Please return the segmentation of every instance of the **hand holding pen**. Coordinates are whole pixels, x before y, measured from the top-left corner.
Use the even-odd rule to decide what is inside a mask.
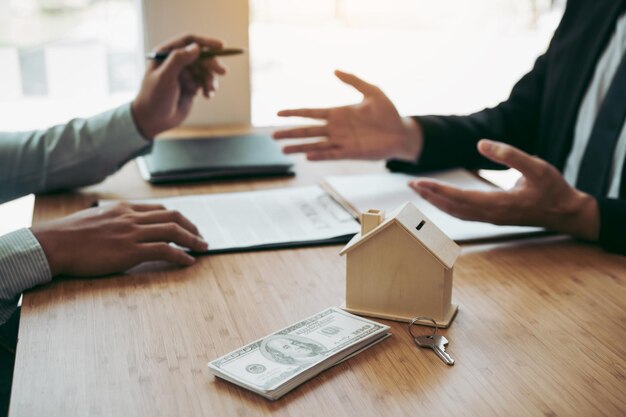
[[[132,104],[133,116],[140,131],[145,137],[150,138],[163,131],[178,126],[190,112],[193,100],[198,91],[202,91],[205,97],[210,98],[218,88],[218,76],[226,75],[226,69],[216,57],[230,50],[224,49],[223,44],[220,40],[194,35],[187,35],[167,42],[155,49],[154,53],[150,54],[146,72],[139,94]]]

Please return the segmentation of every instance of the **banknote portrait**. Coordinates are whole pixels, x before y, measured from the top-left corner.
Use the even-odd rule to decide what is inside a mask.
[[[305,337],[292,335],[274,335],[267,338],[261,343],[260,350],[261,354],[266,358],[277,363],[288,365],[297,365],[315,362],[323,358],[327,351],[325,347],[319,343],[311,339]]]

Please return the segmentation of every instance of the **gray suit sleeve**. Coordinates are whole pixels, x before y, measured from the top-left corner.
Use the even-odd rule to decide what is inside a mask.
[[[14,133],[0,133],[0,203],[30,193],[72,188],[96,183],[115,171],[129,160],[148,149],[151,145],[138,132],[131,115],[130,103],[88,119],[75,119],[66,124],[41,131]],[[25,290],[50,281],[52,277],[44,251],[30,229],[22,229],[0,237],[0,324],[6,322],[16,308],[20,294]]]
[[[129,103],[115,109],[87,119],[75,119],[66,124],[39,131],[0,133],[0,203],[32,193],[61,190],[84,186],[99,182],[114,172],[131,159],[144,152],[150,147],[150,143],[141,136],[134,123]]]

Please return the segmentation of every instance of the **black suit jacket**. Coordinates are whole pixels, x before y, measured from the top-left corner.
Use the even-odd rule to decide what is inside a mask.
[[[471,169],[498,167],[477,153],[476,144],[480,139],[487,138],[508,143],[546,160],[562,171],[571,148],[575,123],[583,97],[591,81],[596,65],[614,32],[617,20],[626,8],[626,0],[569,0],[565,13],[546,52],[537,59],[532,70],[515,85],[508,99],[497,106],[466,116],[421,116],[416,118],[423,129],[425,141],[423,151],[418,164],[392,160],[387,163],[392,171],[417,172],[435,170],[461,166]],[[622,174],[619,199],[598,198],[601,220],[600,243],[609,250],[626,253],[626,168]]]

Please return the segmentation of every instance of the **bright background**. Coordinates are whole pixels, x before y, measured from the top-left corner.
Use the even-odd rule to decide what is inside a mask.
[[[383,88],[403,114],[446,113],[466,113],[496,104],[506,98],[514,82],[530,69],[536,57],[545,50],[563,11],[563,2],[545,0],[340,0],[250,0],[251,15],[250,40],[252,95],[252,124],[262,126],[299,122],[279,119],[275,115],[281,108],[346,104],[359,100],[358,94],[341,84],[331,73],[337,68],[352,72]],[[75,117],[89,116],[132,99],[140,81],[143,69],[139,4],[137,0],[0,0],[0,131],[42,128]],[[33,196],[0,206],[0,234],[31,224]]]

